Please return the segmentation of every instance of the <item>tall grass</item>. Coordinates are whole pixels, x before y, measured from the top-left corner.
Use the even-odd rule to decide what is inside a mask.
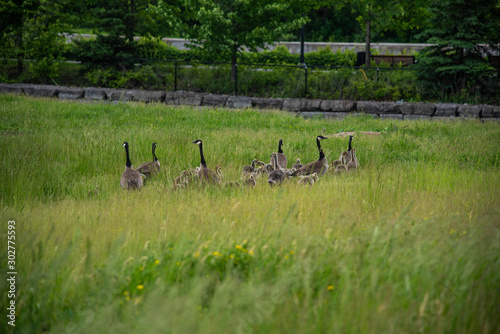
[[[101,104],[69,102],[0,95],[1,222],[16,219],[18,285],[16,329],[2,323],[7,332],[100,333],[197,333],[307,332],[416,333],[498,333],[500,277],[499,209],[500,189],[500,125],[475,121],[445,122],[411,122],[376,120],[366,117],[348,117],[341,121],[305,120],[283,112],[179,108],[156,104]],[[261,178],[255,189],[194,188],[171,191],[172,181],[183,169],[200,165],[198,147],[189,142],[202,138],[209,168],[221,163],[226,180],[238,180],[241,167],[256,157],[266,161],[283,138],[289,163],[299,156],[303,163],[317,159],[315,135],[367,130],[383,132],[382,136],[355,135],[354,142],[362,168],[341,178],[329,173],[310,189],[291,182],[271,189]],[[122,142],[126,140],[130,145],[132,163],[136,166],[151,159],[151,142],[158,142],[157,154],[163,167],[159,176],[149,181],[141,191],[123,191],[118,184],[126,160]],[[346,148],[348,139],[331,137],[321,143],[330,162]],[[5,269],[6,257],[0,257]]]

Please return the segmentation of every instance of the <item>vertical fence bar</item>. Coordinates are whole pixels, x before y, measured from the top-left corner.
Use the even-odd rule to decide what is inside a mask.
[[[377,73],[376,80],[378,83],[379,76],[380,68],[377,67]]]
[[[175,61],[174,70],[174,91],[177,91],[177,77],[178,67],[177,69],[178,65],[177,60]]]
[[[239,95],[238,94],[238,65],[236,62],[235,67],[235,80],[234,84],[235,88],[235,96]]]
[[[307,98],[308,90],[308,72],[307,67],[304,63],[305,75],[305,95]]]

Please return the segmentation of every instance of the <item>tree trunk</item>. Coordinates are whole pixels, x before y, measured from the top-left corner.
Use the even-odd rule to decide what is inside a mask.
[[[134,0],[130,0],[130,9],[131,17],[127,20],[126,25],[127,25],[126,30],[126,36],[127,40],[131,42],[134,40],[135,22],[135,17],[136,13],[135,4]]]
[[[370,61],[371,57],[370,48],[371,30],[370,32],[371,26],[371,20],[369,19],[367,20],[366,21],[366,38],[365,43],[366,41],[365,52],[365,65],[366,67],[370,67]]]

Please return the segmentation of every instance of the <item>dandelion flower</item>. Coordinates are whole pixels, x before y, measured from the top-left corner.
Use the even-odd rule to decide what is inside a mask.
[[[157,259],[156,261],[155,259],[155,264],[158,265],[160,261]]]
[[[254,253],[251,249],[248,253],[251,255],[254,255]]]
[[[141,284],[139,284],[137,287],[138,290],[141,290],[145,287]]]
[[[328,285],[327,287],[328,288],[326,289],[330,291],[334,289],[334,286],[332,285]]]

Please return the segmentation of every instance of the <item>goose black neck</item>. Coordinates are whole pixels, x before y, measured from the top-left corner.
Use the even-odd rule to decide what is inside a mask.
[[[202,165],[205,167],[207,167],[203,152],[202,143],[200,142],[199,146],[200,150],[201,164]]]
[[[320,140],[321,139],[317,138],[317,145],[319,152],[319,160],[323,160],[321,159],[325,158],[325,155],[321,147]]]
[[[131,168],[132,166],[129,156],[129,149],[128,144],[126,147],[125,145],[126,155],[126,167]]]
[[[153,158],[153,162],[154,162],[158,161],[157,157],[155,153],[155,148],[157,147],[153,146],[152,150]]]
[[[351,147],[352,140],[352,136],[350,136],[349,140],[349,144],[348,151],[351,151],[352,145]]]
[[[282,142],[280,139],[278,153],[284,153],[281,147],[282,146]]]

